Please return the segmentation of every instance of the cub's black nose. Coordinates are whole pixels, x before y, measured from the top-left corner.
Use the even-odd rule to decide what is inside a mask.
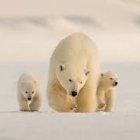
[[[115,82],[115,86],[119,85],[118,84],[118,82]]]
[[[77,94],[77,92],[76,91],[72,91],[71,95],[74,96],[78,95]]]
[[[31,99],[31,97],[28,97],[29,102]]]

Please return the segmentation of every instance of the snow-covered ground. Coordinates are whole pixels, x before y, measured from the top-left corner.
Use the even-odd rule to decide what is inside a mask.
[[[5,16],[0,16],[0,92],[0,140],[42,140],[46,139],[51,140],[103,140],[116,140],[120,139],[135,140],[140,140],[140,90],[139,86],[140,72],[140,0],[103,0],[105,1],[97,0],[95,1],[89,0],[90,4],[86,5],[88,1],[81,2],[81,7],[75,15],[72,8],[69,14],[66,7],[62,9],[58,5],[58,14],[63,16],[18,16],[13,17]],[[49,59],[57,43],[64,37],[72,33],[78,31],[83,32],[90,36],[96,43],[100,53],[101,59],[101,67],[102,71],[110,70],[117,73],[119,77],[119,84],[117,88],[117,99],[116,108],[113,113],[105,113],[101,112],[95,113],[59,113],[55,112],[47,105],[46,92]],[[25,72],[33,72],[38,78],[40,82],[43,96],[43,101],[40,113],[31,113],[19,112],[16,96],[16,91],[17,81],[20,75]],[[67,3],[70,7],[73,5],[75,10],[80,0],[76,0],[74,6],[71,2]],[[53,9],[47,5],[49,11],[53,12]],[[62,14],[66,10],[66,14]],[[0,8],[3,9],[3,8],[0,4]],[[66,1],[61,0],[62,3]]]
[[[42,63],[29,63],[19,62],[10,63],[6,63],[0,64],[1,70],[0,74],[1,80],[1,87],[0,110],[0,140],[24,140],[22,139],[33,140],[45,139],[56,140],[71,140],[71,139],[75,140],[79,139],[82,140],[103,139],[112,140],[112,139],[116,140],[118,139],[139,140],[140,136],[140,105],[139,82],[140,74],[139,76],[140,66],[137,64],[127,64],[123,63],[113,64],[103,64],[102,69],[109,69],[118,73],[119,77],[119,84],[117,92],[117,101],[116,108],[115,112],[111,113],[102,113],[104,112],[96,113],[83,114],[75,113],[77,114],[67,113],[57,113],[53,111],[48,107],[47,102],[45,96],[45,92],[47,76],[47,72],[48,66],[46,62]],[[40,81],[41,85],[42,93],[44,98],[41,110],[39,113],[23,113],[18,111],[18,105],[16,99],[16,86],[17,80],[21,73],[26,71],[33,71],[37,76]]]
[[[0,118],[0,140],[24,140],[22,139],[33,140],[45,139],[56,140],[65,140],[63,139],[71,140],[71,139],[75,140],[79,139],[82,140],[103,139],[112,140],[112,139],[116,140],[118,139],[139,140],[140,136],[140,107],[139,80],[140,76],[139,73],[140,69],[140,65],[136,63],[132,63],[128,64],[124,63],[110,63],[102,65],[102,70],[108,69],[116,72],[119,76],[119,84],[117,90],[117,102],[115,112],[111,113],[103,113],[103,112],[83,114],[78,113],[74,114],[70,113],[57,113],[50,109],[47,103],[45,95],[46,82],[47,78],[47,73],[48,67],[47,62],[41,62],[37,63],[31,62],[32,63],[22,62],[10,62],[6,63],[0,64],[1,69],[0,74],[1,79]],[[18,106],[16,98],[16,88],[17,80],[21,74],[26,71],[33,71],[37,76],[40,81],[41,85],[42,93],[44,97],[43,103],[41,109],[40,113],[24,113],[18,111]]]

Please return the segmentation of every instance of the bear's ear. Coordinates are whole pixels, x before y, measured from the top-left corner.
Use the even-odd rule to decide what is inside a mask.
[[[103,75],[105,74],[101,73],[101,77],[105,76]]]
[[[60,71],[63,71],[65,67],[63,67],[65,66],[61,64],[59,67]]]
[[[34,83],[37,84],[39,82],[35,79],[34,78]]]
[[[86,71],[85,74],[86,76],[89,75],[90,71]]]

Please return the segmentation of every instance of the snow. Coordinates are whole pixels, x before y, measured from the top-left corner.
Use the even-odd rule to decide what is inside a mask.
[[[140,140],[140,87],[139,89],[140,70],[140,4],[139,0],[91,0],[85,1],[77,0],[73,6],[73,1],[67,2],[63,0],[56,2],[57,10],[55,11],[52,7],[54,0],[51,1],[49,6],[44,0],[34,2],[33,0],[28,1],[26,0],[21,2],[21,6],[17,0],[10,1],[8,6],[6,0],[0,6],[1,11],[0,14],[0,79],[1,83],[0,90],[0,140],[37,140],[41,139],[60,140],[103,140],[116,140],[120,139],[135,140]],[[70,34],[78,31],[83,32],[90,36],[96,43],[100,53],[101,59],[101,70],[104,71],[110,70],[118,74],[119,78],[119,84],[117,88],[117,99],[115,111],[111,113],[98,112],[94,113],[57,113],[48,106],[46,96],[46,92],[48,73],[49,59],[55,47],[61,39]],[[28,113],[30,112],[20,112],[18,106],[16,94],[17,86],[17,81],[20,75],[25,72],[33,72],[38,78],[40,82],[43,98],[42,106],[40,112]],[[12,6],[17,3],[19,6]],[[78,7],[79,1],[81,5]],[[63,4],[67,4],[66,8]],[[7,6],[6,10],[3,8]],[[26,10],[26,4],[28,10]]]
[[[112,116],[111,114],[107,115],[97,114],[74,114],[52,113],[20,113],[10,112],[8,113],[3,113],[1,116],[0,122],[2,126],[1,128],[0,126],[1,135],[0,139],[5,140],[15,140],[26,139],[37,140],[41,139],[62,140],[66,139],[68,140],[72,139],[75,140],[79,139],[82,140],[89,139],[87,140],[98,139],[107,139],[111,140],[112,139],[116,140],[121,138],[122,139],[126,139],[131,140],[133,139],[138,140],[139,138],[139,128],[140,124],[139,117],[135,117],[135,121],[134,122],[134,117],[130,116],[118,115]]]
[[[86,139],[90,140],[95,139],[106,139],[110,140],[115,139],[124,139],[133,140],[131,139],[139,140],[140,120],[140,110],[139,77],[140,65],[132,63],[133,64],[120,63],[116,64],[108,63],[109,64],[104,63],[102,66],[103,71],[108,69],[116,72],[119,76],[119,84],[117,90],[117,100],[115,112],[111,113],[106,113],[102,112],[94,113],[58,113],[52,110],[47,104],[45,91],[46,89],[48,65],[45,63],[47,62],[39,63],[10,62],[6,63],[0,64],[1,70],[0,75],[2,83],[1,87],[0,110],[0,140],[21,140],[25,139],[34,140],[42,139],[61,140],[65,139],[69,140],[73,139],[74,140],[78,139],[82,140]],[[43,96],[43,101],[42,106],[40,112],[31,113],[19,112],[18,109],[18,104],[16,98],[16,90],[17,80],[21,74],[26,71],[33,71],[37,76],[40,82]]]

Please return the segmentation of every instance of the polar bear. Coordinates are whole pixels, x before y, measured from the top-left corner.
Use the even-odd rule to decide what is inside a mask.
[[[111,72],[104,72],[106,73],[102,73],[101,76],[98,87],[97,92],[98,107],[97,110],[100,111],[110,112],[113,111],[115,102],[115,94],[116,88],[114,87],[116,87],[118,83],[118,79],[117,75]]]
[[[49,74],[47,90],[47,96],[49,105],[55,110],[61,112],[71,112],[71,110],[73,110],[77,112],[92,112],[96,111],[97,105],[97,100],[96,95],[97,87],[100,75],[99,58],[98,52],[96,46],[93,42],[89,37],[82,33],[73,33],[67,37],[62,40],[58,45],[54,51],[51,57],[50,62]]]
[[[20,107],[20,111],[39,111],[39,109],[41,105],[41,95],[40,90],[39,83],[35,76],[33,74],[25,73],[19,78],[17,88],[17,92],[18,102]]]

